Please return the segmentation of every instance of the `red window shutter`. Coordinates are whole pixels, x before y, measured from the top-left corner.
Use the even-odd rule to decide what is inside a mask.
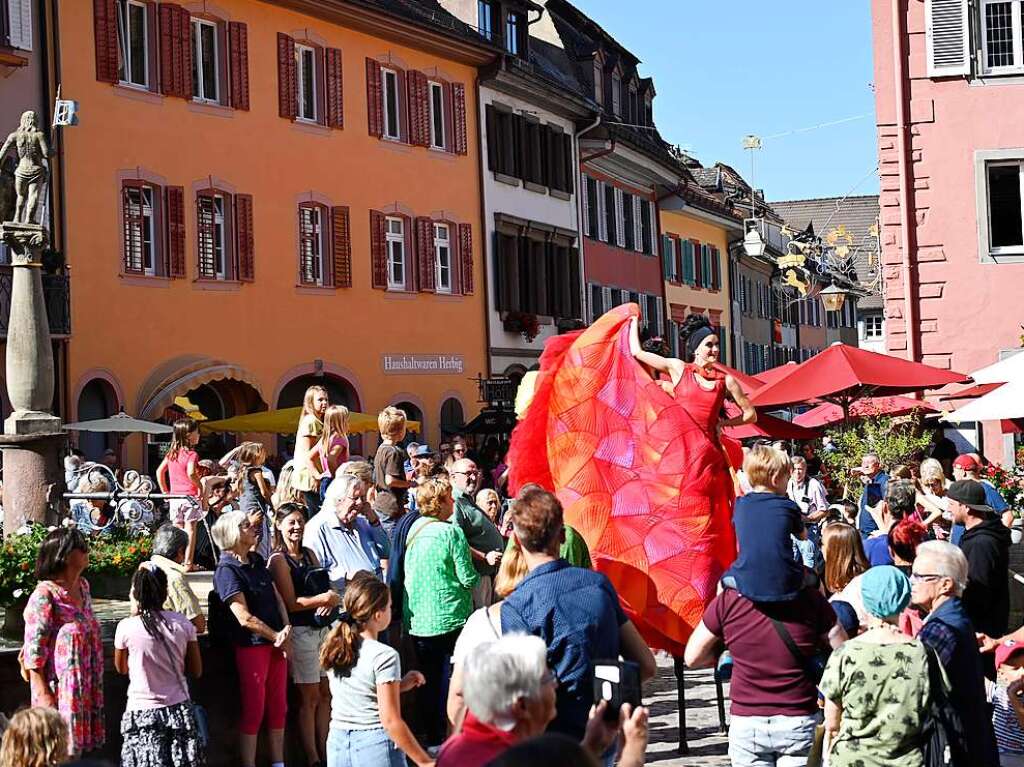
[[[402,216],[403,221],[405,264],[405,290],[409,292],[417,292],[419,280],[418,267],[419,259],[417,255],[414,231],[414,220],[406,216]]]
[[[370,210],[370,246],[372,281],[372,288],[386,290],[388,282],[385,225],[385,215],[378,211]]]
[[[419,290],[430,292],[435,290],[434,248],[433,221],[426,217],[416,217],[415,222],[416,250],[418,273]]]
[[[459,82],[451,85],[452,99],[452,111],[454,127],[454,134],[453,151],[458,154],[463,155],[467,154],[468,150],[467,121],[465,98],[465,86]]]
[[[366,64],[367,108],[368,120],[368,133],[379,138],[383,135],[383,90],[381,79],[381,63],[367,57]]]
[[[186,98],[192,98],[192,57],[191,34],[191,16],[186,8],[170,3],[160,3],[159,8],[159,49],[161,81],[160,90],[165,95]]]
[[[118,64],[117,17],[115,0],[94,0],[94,25],[97,80],[111,83],[115,83],[119,81]]]
[[[167,243],[168,248],[167,265],[168,276],[172,278],[182,278],[186,277],[185,252],[185,225],[184,192],[183,187],[177,186],[170,186],[166,188],[166,209]]]
[[[253,199],[251,195],[245,194],[236,194],[234,198],[235,228],[237,245],[236,250],[238,261],[238,277],[240,281],[250,282],[254,280],[254,230]]]
[[[328,48],[324,50],[325,58],[325,71],[327,118],[327,124],[334,128],[342,128],[344,123],[343,100],[343,75],[342,50],[334,48]]]
[[[410,69],[407,73],[409,121],[409,142],[414,145],[421,146],[430,146],[430,112],[427,76],[422,72]]]
[[[331,209],[332,214],[334,283],[335,287],[352,287],[351,252],[351,236],[349,210],[348,206],[336,206]]]
[[[123,248],[124,258],[123,269],[126,274],[144,274],[143,243],[143,210],[136,197],[132,196],[133,185],[122,186],[123,234]]]
[[[247,36],[247,24],[240,22],[229,22],[228,31],[230,59],[230,92],[231,106],[237,109],[248,111],[250,107],[249,96],[249,78]]]
[[[458,225],[459,245],[459,255],[461,263],[461,290],[464,295],[472,295],[474,290],[473,273],[472,228],[470,224],[464,223]]]
[[[297,78],[295,54],[295,43],[293,38],[283,33],[278,33],[278,67],[279,89],[279,116],[294,120],[297,115]]]

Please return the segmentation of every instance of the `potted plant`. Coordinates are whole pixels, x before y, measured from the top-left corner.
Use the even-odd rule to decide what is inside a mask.
[[[23,636],[24,626],[23,612],[29,596],[36,585],[35,566],[39,545],[48,532],[47,528],[39,523],[24,526],[5,538],[0,549],[0,606],[4,611],[4,619],[1,631],[4,636],[15,638]]]
[[[527,342],[531,342],[536,338],[540,331],[540,327],[538,319],[534,314],[516,311],[507,313],[504,318],[503,323],[503,327],[507,332],[520,333]]]

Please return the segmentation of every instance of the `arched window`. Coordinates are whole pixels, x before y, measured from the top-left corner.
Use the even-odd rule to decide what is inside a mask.
[[[106,418],[118,412],[117,396],[112,385],[102,378],[92,378],[82,389],[79,395],[77,406],[77,420],[86,421]],[[82,431],[78,435],[78,445],[88,460],[99,461],[107,448],[116,448],[117,444],[116,436],[112,434]]]
[[[442,404],[440,412],[440,427],[442,434],[442,438],[450,437],[461,432],[465,425],[465,417],[462,403],[457,399],[453,397],[449,397]]]
[[[408,429],[407,434],[406,441],[420,441],[421,435],[425,432],[423,412],[418,406],[411,402],[407,401],[402,401],[394,404],[395,407],[405,412],[408,422],[417,421],[420,425],[418,430]]]

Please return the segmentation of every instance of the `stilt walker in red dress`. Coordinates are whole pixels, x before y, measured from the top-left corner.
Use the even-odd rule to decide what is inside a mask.
[[[532,401],[513,435],[509,454],[511,490],[533,482],[556,493],[565,509],[565,521],[585,537],[597,570],[613,581],[626,612],[651,647],[681,656],[686,641],[715,592],[718,580],[735,558],[736,546],[731,517],[734,494],[730,464],[738,466],[738,445],[732,443],[729,458],[718,430],[723,426],[752,422],[757,416],[735,381],[710,367],[718,359],[718,337],[705,318],[692,314],[683,328],[687,362],[642,351],[637,330],[638,306],[629,303],[613,309],[583,331],[550,339],[542,356]],[[728,395],[743,412],[734,419],[722,420],[722,405]],[[655,380],[660,373],[670,380]]]

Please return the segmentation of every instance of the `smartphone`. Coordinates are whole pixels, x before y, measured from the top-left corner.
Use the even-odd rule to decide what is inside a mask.
[[[639,665],[631,661],[607,660],[597,660],[594,667],[594,702],[596,706],[602,699],[608,702],[604,714],[604,720],[615,722],[619,721],[620,710],[623,704],[629,703],[634,709],[640,705],[642,696]]]

